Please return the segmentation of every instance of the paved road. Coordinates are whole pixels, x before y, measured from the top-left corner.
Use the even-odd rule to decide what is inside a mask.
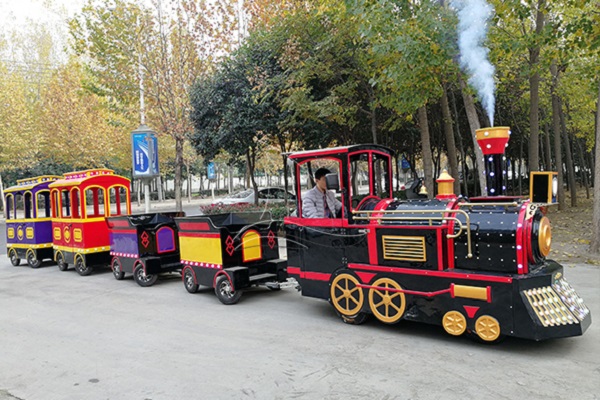
[[[116,281],[108,271],[81,278],[73,271],[61,272],[53,265],[34,270],[27,267],[12,267],[6,258],[0,260],[0,400],[10,400],[181,399],[554,399],[598,399],[600,392],[600,323],[594,322],[584,336],[538,343],[510,338],[498,345],[482,345],[465,338],[453,338],[443,332],[442,328],[404,322],[390,327],[372,320],[363,326],[348,326],[340,321],[326,302],[301,297],[294,289],[275,292],[259,289],[245,294],[236,306],[222,306],[209,288],[194,295],[186,293],[177,275],[162,280],[151,288],[140,288],[131,279]],[[565,268],[566,277],[586,301],[596,319],[600,315],[600,269],[585,264]]]

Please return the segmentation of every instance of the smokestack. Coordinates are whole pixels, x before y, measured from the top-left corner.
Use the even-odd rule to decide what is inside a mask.
[[[506,157],[504,156],[505,148],[507,147],[511,132],[509,127],[489,127],[476,130],[476,138],[484,156],[485,172],[487,185],[486,190],[488,196],[504,196],[506,189]]]

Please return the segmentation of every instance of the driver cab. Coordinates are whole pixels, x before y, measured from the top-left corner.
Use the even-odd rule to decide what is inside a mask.
[[[372,210],[380,200],[392,197],[392,162],[393,151],[383,146],[368,144],[289,153],[288,158],[291,164],[295,179],[294,189],[296,194],[297,208],[296,218],[306,220],[302,213],[303,197],[315,186],[314,173],[321,168],[326,168],[331,172],[326,176],[327,182],[327,188],[335,193],[335,197],[343,206],[332,222],[324,218],[310,218],[318,220],[327,225],[345,225],[353,221],[352,215],[358,211]]]
[[[305,296],[321,297],[326,292],[331,273],[350,260],[357,262],[369,262],[367,242],[364,232],[365,219],[354,220],[355,216],[363,211],[372,210],[384,199],[390,199],[392,195],[392,161],[393,151],[383,146],[366,144],[291,153],[287,155],[294,174],[294,186],[297,210],[296,216],[283,218],[287,243],[288,273],[298,278]],[[335,218],[307,218],[303,212],[303,199],[314,186],[314,173],[321,168],[326,168],[331,172],[326,175],[327,189],[333,192],[342,206]]]

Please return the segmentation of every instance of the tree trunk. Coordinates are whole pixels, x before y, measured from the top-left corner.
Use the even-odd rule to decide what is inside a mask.
[[[427,190],[429,199],[432,198],[434,194],[434,189],[432,165],[433,161],[431,149],[429,128],[428,126],[427,107],[423,106],[418,109],[418,119],[422,145],[423,162],[425,186]]]
[[[561,105],[560,99],[557,93],[557,89],[559,78],[559,72],[555,62],[553,62],[551,66],[552,82],[551,87],[552,109],[552,124],[554,136],[555,167],[557,172],[558,188],[557,194],[558,200],[558,209],[562,211],[565,207],[564,176],[563,167],[561,141],[562,143],[561,136],[560,111]]]
[[[190,203],[192,199],[192,176],[190,175],[189,164],[185,164],[187,177],[187,191],[188,203]]]
[[[258,205],[258,186],[255,179],[254,175],[255,161],[255,153],[251,150],[253,149],[248,149],[246,152],[246,160],[248,167],[248,171],[252,185],[255,194],[254,203],[256,205]]]
[[[175,201],[176,211],[181,212],[182,210],[181,182],[182,180],[183,155],[184,137],[181,135],[176,135],[175,140],[175,148],[176,152],[175,157]]]
[[[470,127],[474,150],[477,170],[477,175],[479,183],[479,193],[485,193],[486,183],[486,179],[484,175],[485,168],[483,160],[483,154],[476,140],[476,130],[481,128],[477,113],[472,95],[468,91],[465,83],[461,78],[460,80],[461,91],[466,112]],[[476,193],[472,194],[476,196]]]
[[[6,205],[4,199],[4,191],[2,177],[0,173],[0,202],[2,207],[1,207],[4,214],[6,215]]]
[[[467,197],[469,196],[468,187],[468,167],[466,161],[466,151],[463,142],[460,128],[459,119],[455,97],[453,92],[450,92],[450,100],[451,100],[454,117],[456,137],[458,141],[458,147],[460,151],[461,157],[461,166],[463,178],[463,188],[460,193]],[[458,181],[460,182],[460,175]]]
[[[530,59],[530,66],[531,70],[529,79],[530,87],[530,132],[529,155],[529,171],[539,171],[539,83],[540,77],[538,69],[540,49],[539,45],[536,46],[529,49]],[[545,18],[543,11],[545,4],[545,0],[538,0],[536,18],[535,36],[540,37],[544,26]]]
[[[523,162],[524,158],[523,157],[524,137],[525,136],[521,135],[520,145],[519,152],[519,160],[518,179],[519,195],[523,195],[522,184],[522,180]]]
[[[577,149],[579,154],[580,166],[580,172],[582,176],[583,185],[586,191],[586,199],[590,198],[589,182],[588,179],[589,177],[587,172],[588,168],[585,158],[585,151],[582,145],[582,140],[576,138],[575,140],[577,145]]]
[[[449,164],[450,174],[455,180],[454,183],[454,193],[458,195],[460,192],[460,178],[458,166],[456,146],[455,142],[453,126],[453,121],[451,116],[447,91],[447,85],[443,83],[443,91],[441,99],[441,103],[443,122],[443,128],[445,136],[447,148],[447,155]]]
[[[561,123],[563,142],[565,150],[566,158],[566,164],[568,179],[568,183],[569,189],[571,196],[571,207],[577,207],[577,199],[576,182],[574,166],[573,161],[570,140],[566,128],[565,116],[562,110],[562,101],[561,106],[559,112]]]
[[[548,124],[545,125],[544,140],[545,164],[545,170],[548,171],[552,171],[552,163],[551,148],[550,133],[550,129]]]
[[[594,179],[594,195],[592,225],[592,238],[590,248],[591,252],[596,254],[600,253],[600,83],[599,85],[596,112],[595,135],[595,156]]]

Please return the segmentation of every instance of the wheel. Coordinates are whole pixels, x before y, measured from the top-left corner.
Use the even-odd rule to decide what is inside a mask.
[[[42,263],[41,260],[37,259],[35,250],[29,249],[28,248],[26,255],[27,262],[30,267],[32,268],[36,268],[40,267]]]
[[[58,253],[56,256],[56,260],[58,267],[60,271],[67,271],[69,267],[67,263],[65,261],[64,257],[62,253]]]
[[[123,279],[125,274],[122,270],[122,269],[121,265],[119,261],[115,256],[112,261],[111,266],[113,274],[116,280],[121,280]]]
[[[134,280],[142,287],[148,287],[153,285],[157,280],[159,276],[155,274],[151,275],[146,274],[142,265],[138,264],[134,271]]]
[[[478,336],[481,340],[485,342],[492,343],[497,341],[501,339],[501,331],[499,323],[496,319],[488,315],[483,315],[476,320],[475,325],[475,331]]]
[[[241,290],[234,290],[233,286],[226,275],[221,275],[216,279],[215,291],[216,295],[221,302],[226,305],[229,305],[237,303],[241,297],[242,293]]]
[[[20,265],[20,260],[18,257],[16,250],[12,249],[11,250],[9,254],[9,257],[12,265],[15,266],[15,267]]]
[[[76,256],[74,267],[79,275],[84,276],[90,275],[93,269],[91,266],[87,266],[83,259],[84,258],[80,256]]]
[[[347,273],[341,273],[335,277],[330,286],[330,300],[337,312],[341,315],[344,322],[349,323],[349,321],[357,318],[364,303],[364,295],[362,290],[358,285],[361,283],[355,277]]]
[[[389,278],[380,278],[374,282],[371,286],[381,287],[383,289],[369,289],[369,302],[372,313],[380,320],[385,323],[392,324],[398,322],[404,313],[406,305],[406,299],[401,287],[397,282]]]
[[[467,326],[466,319],[463,314],[457,311],[448,311],[444,316],[442,320],[442,324],[445,331],[449,334],[454,336],[458,336],[462,335],[465,331]]]
[[[359,312],[359,313],[352,317],[345,316],[338,313],[340,316],[343,322],[350,325],[360,325],[364,323],[368,318],[368,314],[364,312]]]
[[[184,286],[189,293],[196,293],[199,287],[199,286],[195,281],[194,274],[192,270],[188,268],[188,269],[185,270],[183,277]]]

